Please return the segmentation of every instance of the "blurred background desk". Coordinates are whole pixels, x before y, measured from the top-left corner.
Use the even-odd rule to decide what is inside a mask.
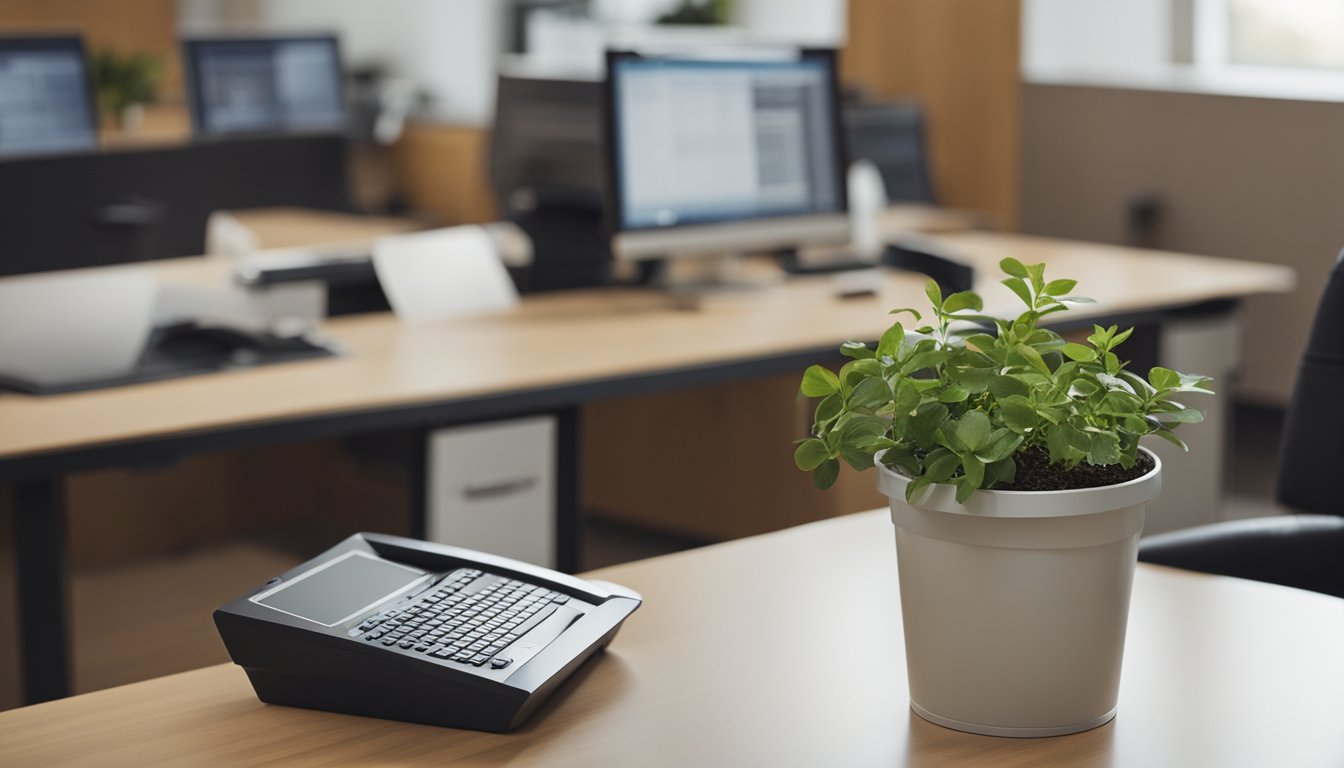
[[[797,278],[771,290],[713,298],[694,313],[676,309],[658,292],[613,289],[563,292],[527,297],[517,312],[408,326],[385,314],[332,319],[324,330],[348,350],[347,356],[48,398],[0,395],[0,480],[14,489],[24,661],[29,701],[64,696],[70,688],[63,479],[70,473],[98,468],[155,465],[195,454],[350,435],[384,435],[396,440],[372,450],[406,468],[408,511],[377,509],[378,514],[408,515],[411,534],[424,533],[425,430],[534,414],[556,417],[554,562],[563,570],[577,569],[579,508],[631,490],[657,498],[658,490],[631,484],[642,473],[667,473],[666,465],[631,463],[632,454],[693,441],[724,476],[714,487],[715,503],[676,509],[662,524],[717,518],[722,528],[704,530],[715,537],[746,534],[872,506],[876,498],[868,482],[849,479],[824,507],[805,474],[792,472],[790,442],[806,432],[807,414],[795,398],[796,377],[810,363],[834,361],[839,342],[878,336],[887,307],[923,304],[922,278],[892,271],[882,276],[871,299],[840,299],[830,277]],[[1014,312],[1015,297],[995,281],[998,261],[1006,256],[1049,263],[1052,274],[1073,276],[1098,300],[1059,319],[1070,322],[1138,320],[1152,330],[1171,312],[1211,304],[1225,311],[1242,296],[1289,287],[1291,271],[1255,263],[1009,235],[967,233],[937,238],[973,265],[989,312]],[[740,443],[725,439],[721,423],[710,433],[689,432],[685,421],[658,426],[646,420],[613,424],[609,413],[584,424],[603,439],[580,442],[579,407],[612,398],[666,392],[778,375],[786,382],[784,410],[738,423]],[[167,279],[227,280],[227,261],[188,259],[160,263],[154,268]],[[761,515],[755,518],[721,515],[733,503]],[[741,476],[786,478],[779,483],[740,483]],[[636,515],[659,514],[656,503],[633,504]],[[697,466],[682,463],[676,472],[696,472]],[[782,411],[798,414],[794,421],[777,418]],[[581,482],[595,489],[580,497]]]
[[[1301,768],[1333,768],[1344,762],[1344,740],[1336,726],[1344,698],[1344,613],[1333,598],[1281,587],[1140,565],[1136,576],[1117,718],[1093,731],[1048,739],[990,738],[956,732],[928,723],[909,711],[892,526],[882,510],[590,573],[636,589],[646,600],[605,653],[594,659],[522,728],[511,735],[462,731],[262,704],[238,666],[222,665],[0,714],[1,762],[22,765],[161,762],[223,764],[365,764],[694,765],[946,765],[1107,765],[1116,768],[1289,765]],[[770,637],[770,643],[743,643],[750,637]],[[801,621],[798,605],[810,606]]]

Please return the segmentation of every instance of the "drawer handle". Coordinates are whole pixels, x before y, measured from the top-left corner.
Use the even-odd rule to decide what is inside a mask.
[[[521,477],[508,479],[494,483],[479,485],[472,485],[464,487],[463,496],[470,500],[478,500],[501,497],[528,490],[534,487],[538,482],[535,477]]]

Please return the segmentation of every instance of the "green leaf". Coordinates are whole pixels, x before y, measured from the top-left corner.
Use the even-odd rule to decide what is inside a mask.
[[[1033,303],[1030,291],[1025,281],[1017,276],[1000,281],[1011,290],[1030,308],[1033,308]]]
[[[1117,334],[1111,339],[1110,346],[1112,348],[1119,346],[1132,335],[1135,328],[1131,327]]]
[[[987,443],[976,451],[976,457],[987,463],[992,463],[1004,460],[1014,454],[1023,441],[1022,437],[1011,430],[1006,428],[1001,428],[993,431]]]
[[[917,496],[932,483],[924,476],[917,477],[908,484],[906,490],[906,501],[913,504]]]
[[[1025,344],[1016,344],[1011,351],[1028,364],[1045,375],[1050,376],[1050,370],[1037,350]]]
[[[961,460],[958,455],[944,448],[940,448],[931,452],[927,458],[923,477],[934,483],[940,483],[948,481],[960,465]]]
[[[1065,344],[1062,351],[1064,355],[1077,362],[1092,362],[1096,360],[1097,356],[1096,350],[1090,347],[1076,343],[1070,342]]]
[[[889,310],[888,315],[894,315],[904,313],[909,313],[918,321],[922,319],[920,312],[912,308],[898,308]]]
[[[1178,410],[1158,412],[1152,414],[1156,419],[1164,424],[1175,423],[1201,423],[1204,419],[1204,414],[1199,410],[1192,408],[1182,408]]]
[[[936,281],[931,279],[926,282],[925,292],[930,301],[935,308],[941,308],[943,305],[941,290]]]
[[[820,365],[813,365],[806,370],[800,387],[802,394],[808,397],[823,397],[838,392],[840,388],[840,380],[834,373]]]
[[[971,490],[981,487],[984,479],[985,471],[985,464],[973,455],[965,455],[960,457],[963,471],[965,484],[970,486]],[[958,502],[966,501],[960,497],[960,492]]]
[[[1025,397],[1029,396],[1031,390],[1027,383],[1017,377],[1009,375],[995,375],[990,379],[988,387],[996,399],[1002,400],[1014,395]]]
[[[1155,365],[1150,371],[1149,376],[1149,381],[1155,389],[1160,391],[1173,389],[1180,386],[1181,382],[1179,374],[1169,369]]]
[[[892,444],[883,455],[883,463],[887,466],[899,469],[911,476],[917,476],[920,471],[919,461],[910,447],[902,444]]]
[[[1045,284],[1044,277],[1045,263],[1025,265],[1030,277],[1031,283],[1038,293],[1042,292]]]
[[[1058,279],[1049,282],[1045,287],[1043,292],[1047,295],[1055,297],[1066,295],[1077,285],[1077,281],[1070,279]]]
[[[1039,413],[1027,398],[1019,395],[1013,395],[1000,401],[1000,413],[1006,426],[1019,434],[1023,434],[1035,428],[1039,422]]]
[[[841,397],[837,394],[832,394],[822,399],[817,406],[814,416],[814,425],[823,426],[837,417],[841,412],[843,405]]]
[[[900,369],[901,375],[907,375],[921,370],[934,368],[945,361],[948,353],[944,350],[932,349],[914,354],[903,363]]]
[[[1102,431],[1092,434],[1087,456],[1088,463],[1095,465],[1109,465],[1119,463],[1121,457],[1118,438],[1114,433]]]
[[[849,404],[852,409],[875,409],[891,401],[892,394],[885,380],[880,377],[863,378],[853,389],[849,397]]]
[[[980,411],[968,411],[954,424],[953,429],[957,439],[964,447],[973,452],[978,450],[985,446],[989,439],[991,431],[990,419],[986,414]]]
[[[1014,482],[1016,473],[1016,463],[1011,457],[986,465],[986,476],[987,482],[985,487],[994,487],[1001,484],[1006,484]]]
[[[1129,382],[1122,378],[1106,373],[1097,373],[1095,378],[1109,390],[1118,390],[1126,392],[1130,394],[1138,394],[1134,388]]]
[[[980,296],[973,291],[968,290],[952,294],[944,301],[943,306],[944,311],[950,313],[968,309],[973,310],[978,312],[983,309],[983,301]]]
[[[1075,295],[1073,296],[1066,296],[1058,297],[1057,300],[1065,304],[1092,304],[1096,303],[1096,300],[1092,298],[1084,296]]]
[[[862,359],[869,359],[874,357],[874,352],[867,347],[863,342],[847,341],[840,346],[840,353],[844,356],[855,360]]]
[[[1184,451],[1189,451],[1188,445],[1184,441],[1169,430],[1162,429],[1152,433],[1178,447]]]
[[[999,263],[1000,269],[1005,273],[1013,277],[1025,279],[1030,276],[1025,266],[1018,260],[1011,257],[1003,258]]]
[[[802,471],[810,471],[816,468],[830,457],[830,452],[824,442],[818,439],[813,438],[805,440],[799,444],[795,451],[794,458],[796,466]]]
[[[969,390],[965,387],[958,384],[952,384],[939,393],[939,401],[945,403],[955,403],[964,402],[970,395]]]
[[[911,379],[901,379],[895,389],[895,396],[893,400],[893,414],[910,414],[920,405],[921,394],[917,385]]]
[[[1198,375],[1178,374],[1181,382],[1178,390],[1184,392],[1208,394],[1215,394],[1208,386],[1213,380],[1209,377]]]
[[[898,436],[906,438],[917,444],[921,448],[930,448],[934,443],[936,429],[947,419],[948,409],[944,404],[934,402],[921,404],[907,423],[907,434]]]
[[[830,488],[835,482],[838,477],[839,471],[839,460],[831,458],[825,461],[816,468],[813,475],[813,480],[816,487],[822,490]]]
[[[972,394],[982,393],[987,389],[990,379],[995,375],[992,369],[981,367],[968,366],[957,368],[952,378],[961,384]]]
[[[898,323],[888,328],[882,335],[877,346],[876,355],[880,357],[890,357],[895,358],[905,338],[905,329]]]

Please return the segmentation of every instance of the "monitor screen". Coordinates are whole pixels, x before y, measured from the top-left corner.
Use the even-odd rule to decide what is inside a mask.
[[[352,552],[317,567],[252,598],[254,602],[321,624],[330,626],[354,617],[405,590],[427,573],[361,552]]]
[[[191,40],[186,43],[194,117],[198,133],[213,136],[243,133],[312,132],[337,132],[345,130],[346,117],[340,59],[336,38],[328,36],[296,38]]]
[[[90,93],[84,49],[78,37],[62,38],[0,38],[0,156],[55,153],[93,150],[97,145],[97,123]]]
[[[613,177],[618,229],[624,231],[653,229],[742,220],[845,212],[844,165],[839,140],[833,56],[828,52],[812,52],[770,59],[750,60],[718,60],[651,58],[614,53],[609,59]]]

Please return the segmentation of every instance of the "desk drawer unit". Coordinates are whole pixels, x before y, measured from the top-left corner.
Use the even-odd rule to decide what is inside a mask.
[[[426,534],[430,541],[483,551],[547,567],[555,567],[556,548],[555,471],[556,424],[554,417],[543,416],[437,430],[428,436],[427,461]]]

